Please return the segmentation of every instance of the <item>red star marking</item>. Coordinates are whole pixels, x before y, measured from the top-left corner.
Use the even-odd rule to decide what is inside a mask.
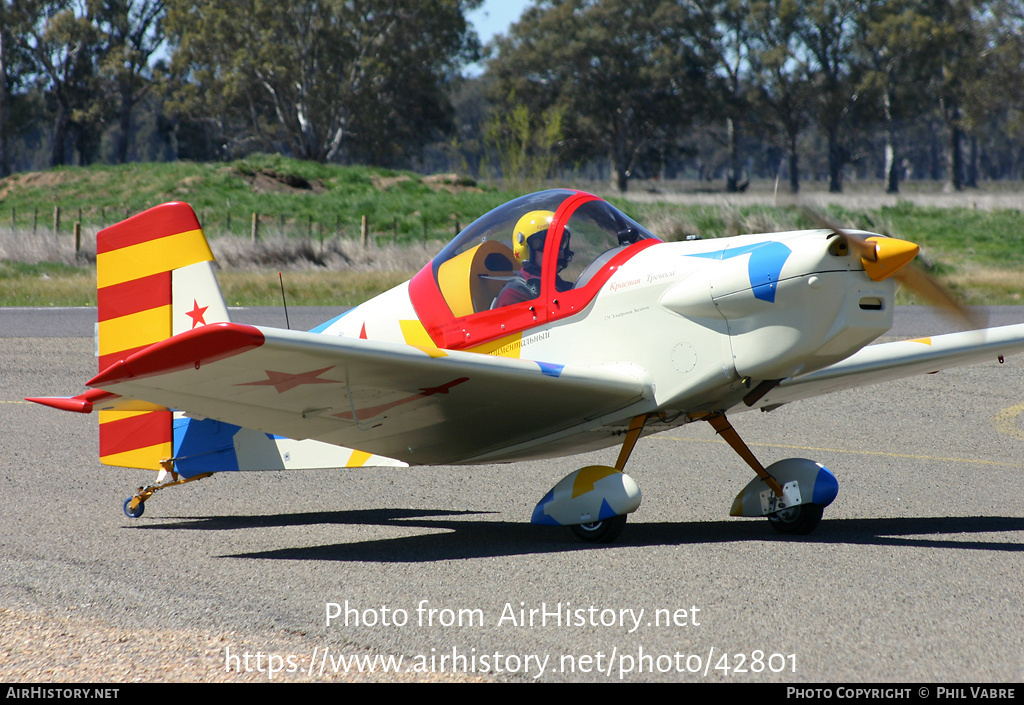
[[[337,380],[322,379],[318,376],[334,367],[333,366],[321,369],[302,373],[293,374],[275,371],[265,370],[268,379],[236,385],[237,386],[274,386],[277,392],[281,393],[305,384],[336,384],[341,382]]]
[[[370,407],[351,412],[342,412],[333,415],[339,418],[353,420],[368,419],[379,415],[390,409],[419,399],[437,394],[448,394],[451,388],[466,382],[470,378],[462,377],[436,387],[421,388],[420,393],[409,397],[375,407]]]
[[[197,325],[206,325],[204,316],[209,307],[210,306],[199,307],[197,300],[194,298],[194,305],[192,311],[185,311],[186,315],[192,318],[192,326],[193,330]]]
[[[460,378],[436,387],[421,388],[422,394],[419,396],[430,396],[436,394],[448,394],[450,389],[468,380],[468,378]]]

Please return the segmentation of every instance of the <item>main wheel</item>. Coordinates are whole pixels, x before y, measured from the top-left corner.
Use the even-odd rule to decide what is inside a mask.
[[[130,505],[134,497],[128,497],[123,504],[123,510],[125,515],[130,518],[137,518],[143,515],[145,505],[143,501],[139,503],[133,511],[130,507]]]
[[[824,507],[818,504],[808,503],[782,510],[768,516],[768,520],[773,528],[780,533],[791,535],[801,535],[808,534],[816,528],[822,518]]]
[[[622,532],[627,522],[627,515],[618,515],[608,519],[586,524],[572,525],[571,529],[576,536],[585,542],[598,543],[608,543],[614,541]]]

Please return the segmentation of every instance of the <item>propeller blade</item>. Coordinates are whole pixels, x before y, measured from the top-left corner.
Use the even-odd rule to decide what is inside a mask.
[[[920,250],[914,243],[889,238],[863,237],[839,226],[819,212],[805,207],[804,214],[821,227],[833,231],[846,241],[849,248],[860,256],[868,274],[873,280],[878,281],[893,277],[913,292],[928,302],[938,306],[967,329],[986,327],[987,316],[980,312],[970,310],[962,301],[919,266],[911,262]]]
[[[970,309],[955,295],[943,286],[918,265],[914,263],[904,268],[893,277],[899,281],[920,297],[938,306],[962,325],[966,330],[983,328],[987,326],[987,315],[983,312]]]

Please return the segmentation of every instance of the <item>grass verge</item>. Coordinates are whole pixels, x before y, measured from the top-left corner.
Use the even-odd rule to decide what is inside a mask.
[[[353,305],[402,282],[429,260],[457,230],[485,212],[518,195],[448,175],[437,178],[381,169],[313,164],[272,156],[257,156],[228,164],[173,163],[62,168],[0,179],[0,306],[94,305],[95,234],[101,227],[147,207],[171,200],[187,200],[195,207],[222,269],[218,276],[229,305],[276,305],[281,301],[277,272],[283,270],[290,305]],[[845,226],[917,241],[936,273],[971,304],[1014,304],[1022,301],[1021,270],[1024,266],[1024,215],[1018,210],[926,206],[890,198],[871,200],[862,192],[826,209],[830,217]],[[674,194],[639,201],[610,198],[613,203],[667,241],[698,235],[705,238],[816,227],[799,208],[715,197],[713,204],[699,194]],[[71,228],[80,217],[82,224],[81,248],[76,252]],[[360,229],[364,214],[370,227],[370,244],[362,247]],[[64,217],[56,232],[49,216],[60,205]],[[252,244],[252,213],[258,213],[259,241]]]

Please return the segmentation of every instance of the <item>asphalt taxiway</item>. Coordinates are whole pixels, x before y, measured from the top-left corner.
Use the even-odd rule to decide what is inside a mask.
[[[159,493],[136,521],[123,516],[120,503],[151,474],[98,465],[95,419],[22,402],[24,396],[76,394],[95,372],[90,311],[36,312],[0,309],[0,606],[0,674],[6,681],[257,680],[292,680],[331,680],[349,655],[382,659],[367,667],[405,669],[384,680],[471,678],[522,681],[1020,682],[1024,670],[1024,356],[794,403],[772,412],[731,415],[732,423],[765,464],[787,457],[810,457],[834,469],[840,492],[815,534],[798,540],[775,535],[764,520],[729,519],[728,507],[751,473],[708,426],[695,424],[640,441],[628,468],[645,495],[618,542],[604,547],[578,543],[566,531],[528,524],[534,505],[555,481],[580,465],[613,462],[616,452],[509,465],[228,474]],[[893,334],[908,337],[938,333],[947,326],[925,309],[900,309]],[[993,308],[992,324],[1024,322],[1024,307]],[[293,327],[308,327],[334,314],[308,310],[310,323],[292,313]],[[238,313],[237,320],[283,325],[283,321],[264,320]]]

